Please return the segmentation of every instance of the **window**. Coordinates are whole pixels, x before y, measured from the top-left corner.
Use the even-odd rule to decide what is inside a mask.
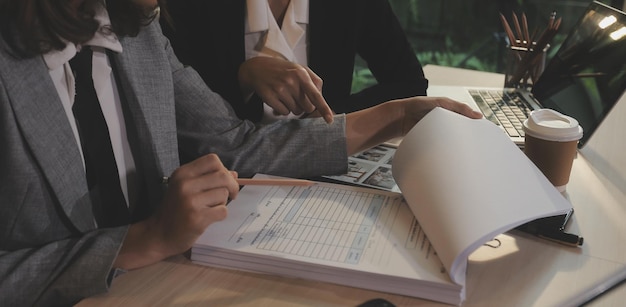
[[[556,10],[557,17],[562,17],[562,23],[559,32],[552,42],[548,55],[548,61],[552,53],[556,51],[571,28],[582,14],[590,1],[585,0],[439,0],[389,0],[412,45],[422,65],[431,64],[502,73],[504,69],[504,53],[507,43],[499,15],[500,11],[511,23],[513,11],[521,18],[522,12],[526,14],[531,33],[536,28],[542,29],[547,23],[551,13]],[[353,88],[354,92],[376,82],[362,60],[357,59]],[[603,3],[623,9],[626,4],[624,0],[604,0]]]

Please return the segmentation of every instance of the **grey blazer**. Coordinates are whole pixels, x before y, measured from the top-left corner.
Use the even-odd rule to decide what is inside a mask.
[[[107,279],[113,262],[124,239],[127,227],[97,229],[94,224],[82,160],[67,118],[42,58],[16,59],[5,51],[4,39],[0,36],[0,306],[51,305],[66,305],[75,303],[82,298],[106,291],[110,284]],[[132,150],[138,167],[142,170],[144,186],[148,192],[132,212],[135,220],[149,215],[160,202],[164,190],[160,178],[170,175],[179,165],[207,153],[217,153],[228,168],[236,170],[244,177],[259,172],[290,176],[308,176],[340,173],[346,171],[347,161],[343,116],[337,116],[334,124],[329,125],[318,119],[279,122],[268,126],[258,126],[238,119],[227,102],[209,89],[195,71],[182,65],[176,58],[157,23],[152,23],[136,37],[122,37],[123,53],[112,57],[122,89],[121,94],[125,103],[125,115],[132,123],[138,137]]]

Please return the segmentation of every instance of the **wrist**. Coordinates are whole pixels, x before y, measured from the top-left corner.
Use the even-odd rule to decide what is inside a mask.
[[[353,154],[381,143],[403,135],[403,127],[405,120],[405,103],[401,100],[395,100],[383,103],[367,109],[347,114],[346,119],[346,135],[348,146],[348,153]]]
[[[162,242],[152,226],[149,219],[131,225],[129,228],[119,253],[113,265],[114,267],[129,270],[149,265],[160,261],[174,254],[168,250],[166,245]]]
[[[392,100],[378,105],[375,113],[378,114],[378,118],[382,119],[380,131],[383,135],[384,141],[394,138],[404,136],[405,133],[404,128],[406,122],[405,113],[406,115],[405,109],[406,103],[402,100]]]
[[[404,128],[406,124],[407,119],[406,118],[406,104],[404,100],[394,100],[389,102],[388,101],[389,106],[388,117],[391,118],[391,122],[389,124],[389,130],[394,135],[390,138],[403,137],[406,133]]]

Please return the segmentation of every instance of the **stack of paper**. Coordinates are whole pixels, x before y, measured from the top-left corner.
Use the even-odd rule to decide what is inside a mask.
[[[211,225],[192,248],[192,260],[201,264],[322,281],[429,299],[459,305],[464,299],[465,273],[469,254],[497,235],[534,219],[566,213],[572,207],[501,130],[487,120],[472,120],[442,109],[434,109],[403,140],[393,160],[393,175],[402,193],[325,183],[304,187],[266,186],[245,186],[235,201],[228,204],[229,214],[227,220]]]

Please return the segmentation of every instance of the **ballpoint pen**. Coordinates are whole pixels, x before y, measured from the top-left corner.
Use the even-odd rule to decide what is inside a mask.
[[[582,246],[584,238],[574,234],[567,233],[563,231],[559,230],[548,230],[544,229],[537,232],[536,235],[541,238],[547,239],[555,242],[571,246]]]
[[[517,228],[519,230],[530,234],[538,237],[544,239],[569,246],[575,247],[583,245],[584,241],[584,238],[578,235],[573,234],[565,232],[556,228],[542,227],[524,225]]]
[[[315,184],[315,182],[308,180],[301,179],[281,178],[256,179],[252,178],[236,178],[237,183],[242,186],[247,185],[268,185],[291,186],[310,186]],[[169,177],[165,176],[161,178],[161,182],[164,186],[169,184]]]

